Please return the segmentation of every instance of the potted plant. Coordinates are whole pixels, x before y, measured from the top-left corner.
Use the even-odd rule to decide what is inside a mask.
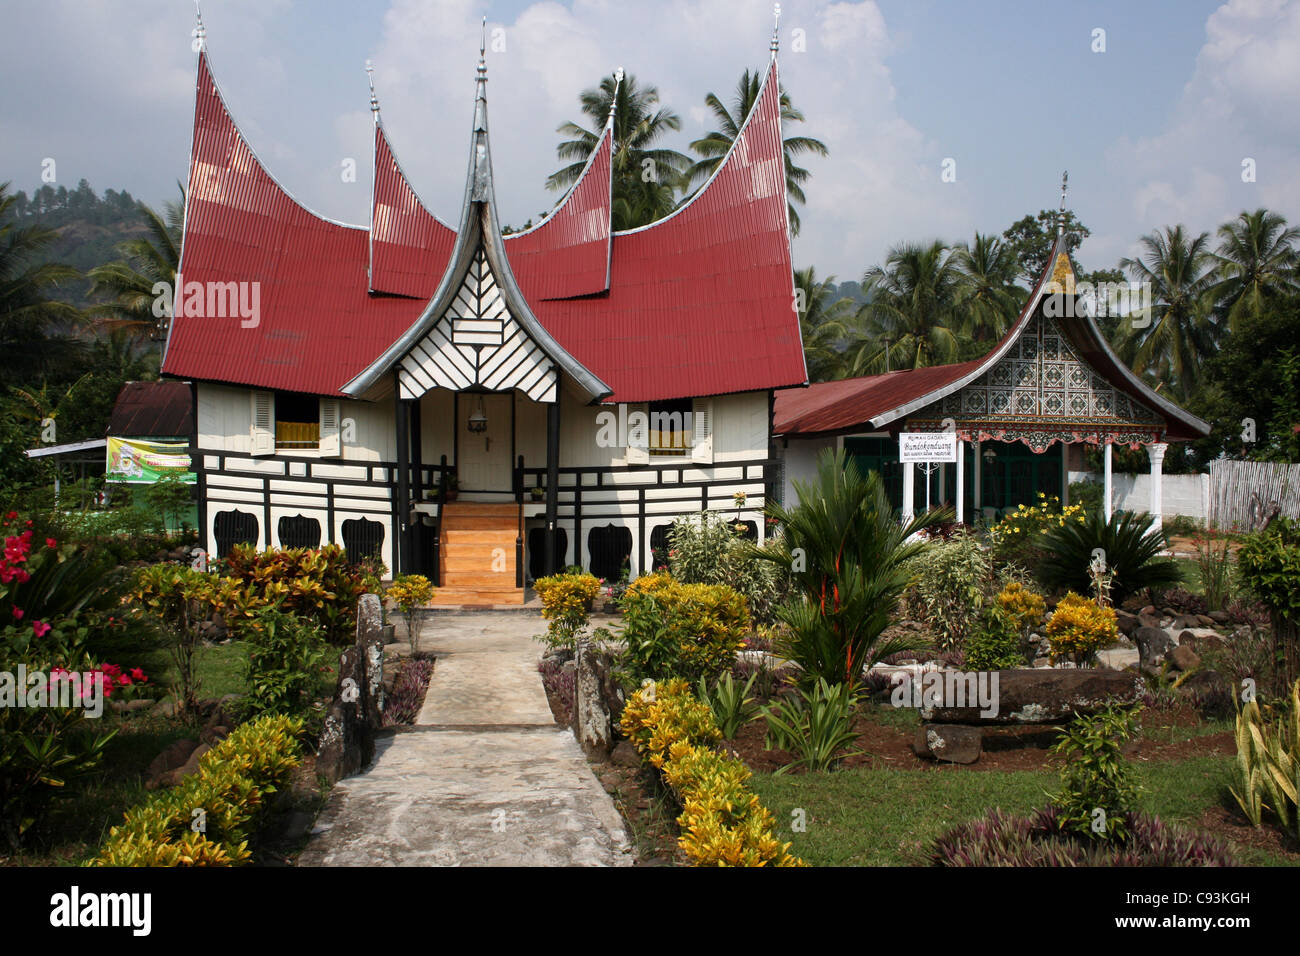
[[[533,502],[542,502],[545,498],[545,489],[540,486],[537,486],[530,489],[530,495]]]
[[[443,502],[451,502],[456,500],[458,493],[458,477],[454,474],[449,474],[444,479],[442,487]]]

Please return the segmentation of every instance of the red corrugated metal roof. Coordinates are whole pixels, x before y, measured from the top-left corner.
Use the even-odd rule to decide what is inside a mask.
[[[506,248],[521,287],[539,321],[567,351],[615,391],[607,400],[635,402],[778,388],[807,381],[793,291],[776,63],[773,59],[759,101],[714,177],[680,210],[651,226],[614,235],[610,241],[608,292],[604,288],[602,234],[608,236],[609,142],[560,209],[533,232],[510,240]],[[243,329],[239,319],[174,318],[163,371],[168,375],[334,395],[419,319],[425,305],[422,300],[368,295],[368,231],[324,220],[295,202],[264,169],[235,126],[213,81],[205,52],[200,60],[182,272],[186,282],[260,282],[260,323]],[[423,296],[437,288],[443,269],[418,278],[419,262],[436,263],[449,230],[431,217],[402,177],[382,134],[377,134],[376,202],[395,210],[375,246],[379,290]],[[587,297],[548,300],[558,293]]]
[[[611,232],[611,155],[612,129],[607,125],[582,175],[561,204],[533,229],[503,237],[511,268],[527,300],[535,305],[542,300],[590,295],[603,292],[608,288]]]
[[[323,394],[337,394],[340,386],[369,364],[420,314],[421,302],[409,299],[373,297],[367,293],[368,229],[329,222],[298,204],[265,170],[236,127],[211,76],[206,53],[200,53],[194,130],[181,267],[183,283],[257,283],[259,312],[257,325],[245,328],[240,316],[176,315],[171,326],[163,372],[172,376]]]
[[[424,207],[396,161],[381,124],[375,123],[375,157],[370,256],[370,287],[373,291],[430,299],[448,263],[456,240],[456,231],[440,221]]]
[[[190,436],[193,427],[191,390],[188,382],[170,381],[126,382],[118,393],[105,434],[109,436],[145,438]]]
[[[607,401],[634,402],[765,389],[805,383],[806,373],[797,314],[793,308],[793,274],[789,245],[778,83],[773,59],[761,96],[719,170],[694,199],[669,217],[644,228],[613,235],[610,293],[590,299],[535,302],[534,312],[565,349],[615,390]]]

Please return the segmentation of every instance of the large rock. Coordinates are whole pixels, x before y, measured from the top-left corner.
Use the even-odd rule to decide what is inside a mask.
[[[326,717],[318,745],[316,768],[331,784],[366,767],[373,760],[375,732],[382,726],[382,705],[384,658],[382,611],[377,595],[365,594],[358,602],[357,643],[344,649],[341,655],[334,697]]]
[[[912,745],[913,752],[919,756],[956,764],[974,764],[982,754],[982,731],[979,727],[956,724],[924,724],[918,730]]]
[[[575,719],[575,733],[580,744],[588,755],[603,760],[608,754],[613,743],[613,736],[611,716],[605,700],[603,675],[597,661],[597,655],[586,640],[582,639],[578,643],[575,659],[576,664],[575,695],[576,710]]]
[[[982,707],[969,697],[969,684],[960,687],[955,680],[944,680],[942,702],[936,705],[922,696],[921,719],[932,723],[993,724],[1023,724],[1056,723],[1072,719],[1073,715],[1091,713],[1113,704],[1130,705],[1138,701],[1144,688],[1139,674],[1128,671],[1118,671],[1102,668],[1036,668],[998,671],[988,674],[987,695],[989,707]],[[926,675],[927,681],[950,677],[955,672],[943,672],[938,675]],[[965,701],[958,695],[958,690],[966,694]],[[996,686],[992,680],[993,674],[997,676]]]
[[[1201,659],[1191,647],[1186,645],[1180,645],[1173,648],[1168,654],[1168,660],[1173,667],[1181,672],[1193,671],[1200,666]]]
[[[162,751],[149,765],[145,772],[146,782],[146,789],[152,790],[161,785],[161,777],[184,766],[192,754],[199,747],[199,742],[191,739],[182,739],[174,742]]]
[[[1141,667],[1159,667],[1164,660],[1168,652],[1175,646],[1175,642],[1168,632],[1159,627],[1143,626],[1137,629],[1131,637],[1138,648]]]

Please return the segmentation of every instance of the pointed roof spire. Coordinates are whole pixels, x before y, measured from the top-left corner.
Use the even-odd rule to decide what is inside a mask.
[[[370,107],[374,116],[376,124],[379,120],[379,105],[375,89],[374,80],[374,67],[371,59],[365,60],[365,71],[367,74],[370,93]]]
[[[607,126],[612,126],[616,112],[618,94],[625,75],[623,66],[618,66],[614,73],[614,85],[609,112],[607,118]]]
[[[202,53],[206,48],[206,32],[201,15],[200,0],[195,0],[196,12],[196,26],[192,33],[193,42],[192,47],[194,53]]]
[[[1058,215],[1058,226],[1057,233],[1058,237],[1063,235],[1064,228],[1066,195],[1068,187],[1068,170],[1063,172],[1061,191],[1060,209]]]
[[[482,19],[481,35],[480,54],[477,70],[480,80],[486,82],[486,63],[485,59],[486,43],[486,15]]]
[[[781,13],[781,4],[778,2],[774,4],[774,25],[770,48],[772,56],[775,60],[779,47],[779,24]]]

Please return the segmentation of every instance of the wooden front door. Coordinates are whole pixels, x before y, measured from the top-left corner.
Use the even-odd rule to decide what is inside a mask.
[[[456,421],[458,448],[457,470],[460,492],[470,494],[477,492],[510,492],[512,488],[511,456],[513,419],[513,393],[497,393],[485,394],[461,393],[458,399]],[[482,411],[487,420],[486,430],[480,433],[469,432],[469,419],[480,411],[480,398]]]

